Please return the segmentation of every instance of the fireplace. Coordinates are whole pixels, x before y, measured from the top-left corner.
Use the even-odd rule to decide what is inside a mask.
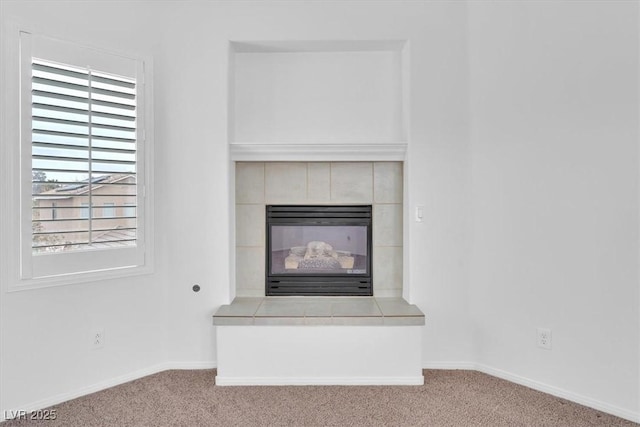
[[[266,295],[271,296],[311,296],[373,296],[372,281],[372,205],[266,205]]]

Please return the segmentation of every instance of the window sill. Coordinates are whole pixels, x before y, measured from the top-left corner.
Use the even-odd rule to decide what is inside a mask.
[[[14,284],[10,284],[7,289],[7,292],[16,292],[63,286],[79,284],[121,278],[152,274],[154,270],[152,266],[131,266],[127,267],[77,273],[29,279],[20,279]]]

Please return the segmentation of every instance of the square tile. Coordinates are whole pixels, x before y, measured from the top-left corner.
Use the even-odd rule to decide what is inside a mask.
[[[349,203],[372,203],[373,199],[373,164],[370,162],[335,162],[331,164],[331,201]]]
[[[304,309],[303,304],[296,302],[296,299],[272,297],[267,297],[256,312],[256,317],[304,317]]]
[[[318,318],[324,317],[325,318],[330,318],[332,315],[332,310],[331,303],[326,301],[316,301],[319,299],[313,298],[316,300],[305,301],[304,306],[304,311],[305,317]]]
[[[260,289],[252,289],[244,288],[239,285],[236,285],[236,296],[239,297],[264,297],[265,293],[265,289],[264,288]]]
[[[265,292],[265,263],[264,259],[265,253],[264,247],[236,247],[236,287],[238,291],[238,295],[247,295],[240,292],[240,289],[249,290],[260,290],[263,297]]]
[[[291,203],[293,204],[306,202],[307,196],[307,163],[299,162],[267,162],[265,165],[265,199],[268,204],[275,203]]]
[[[374,203],[402,203],[403,197],[403,167],[401,162],[373,162],[374,174]]]
[[[265,298],[248,298],[236,297],[231,304],[221,306],[216,312],[214,316],[222,316],[229,317],[236,316],[241,317],[254,316],[259,307]]]
[[[384,317],[383,322],[384,325],[393,326],[420,326],[425,325],[425,318],[422,316],[409,316],[407,317]]]
[[[420,309],[416,305],[410,304],[402,298],[376,298],[376,301],[382,312],[384,317],[404,317],[417,316],[424,317],[424,315]]]
[[[235,193],[236,203],[264,203],[264,163],[258,162],[236,162],[235,181],[236,191]]]
[[[221,316],[213,316],[213,324],[216,326],[235,326],[242,325],[240,326],[253,325],[254,323],[254,317],[245,317],[233,316],[229,317]]]
[[[330,163],[324,162],[310,162],[308,165],[308,180],[307,199],[309,203],[329,201],[331,197],[331,168]]]
[[[397,289],[382,289],[376,288],[374,285],[374,296],[377,297],[395,298],[399,298],[402,297],[402,290],[401,288]]]
[[[383,316],[377,304],[373,298],[367,297],[346,297],[338,301],[332,302],[332,317],[372,317]]]
[[[373,242],[374,246],[402,246],[402,240],[403,227],[402,220],[403,210],[401,204],[375,204],[373,207]]]
[[[286,326],[305,325],[305,317],[257,317],[253,320],[255,325],[270,326]]]
[[[383,317],[333,317],[332,325],[353,326],[376,326],[383,325]]]
[[[236,246],[254,246],[256,247],[265,245],[265,204],[236,204]]]
[[[403,285],[403,268],[402,247],[374,247],[373,256],[373,286],[374,292],[377,296],[381,290],[401,290]]]

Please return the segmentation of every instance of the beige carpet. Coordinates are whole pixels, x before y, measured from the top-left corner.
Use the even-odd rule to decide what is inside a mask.
[[[2,427],[36,424],[51,426],[186,426],[480,426],[579,426],[639,426],[634,423],[477,372],[425,370],[425,386],[351,386],[214,387],[215,370],[194,371],[166,371],[55,406],[57,420],[38,423],[14,420],[3,423]]]

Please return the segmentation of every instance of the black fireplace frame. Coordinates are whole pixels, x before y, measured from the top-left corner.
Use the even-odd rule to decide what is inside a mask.
[[[271,296],[373,296],[372,275],[372,205],[266,205],[266,244],[265,295]],[[302,225],[323,226],[358,225],[367,227],[367,246],[366,273],[344,274],[340,273],[326,274],[301,274],[289,273],[285,275],[271,274],[271,225]]]

